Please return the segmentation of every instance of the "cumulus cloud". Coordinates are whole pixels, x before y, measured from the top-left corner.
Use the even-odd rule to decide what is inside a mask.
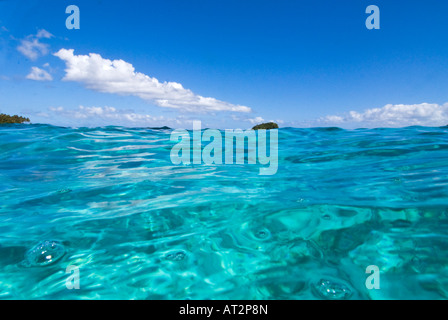
[[[37,67],[33,67],[32,66],[31,71],[26,77],[27,79],[39,81],[49,81],[53,80],[52,76],[46,71]]]
[[[322,123],[338,125],[342,126],[347,125],[353,126],[354,125],[365,127],[401,127],[418,125],[419,126],[442,126],[448,124],[448,102],[442,105],[426,103],[409,105],[401,104],[394,105],[389,104],[381,108],[368,109],[363,112],[350,111],[346,116],[330,115],[318,120],[318,122]]]
[[[205,97],[195,94],[190,90],[183,87],[180,83],[172,82],[160,82],[155,78],[149,76],[135,71],[133,65],[122,60],[111,60],[102,58],[99,54],[91,53],[88,55],[74,55],[74,49],[62,49],[53,55],[63,60],[66,65],[64,80],[78,82],[83,84],[88,88],[96,91],[124,95],[132,95],[153,103],[161,107],[177,109],[182,111],[193,112],[227,111],[240,112],[252,112],[248,106],[236,105],[209,97]]]
[[[30,35],[25,38],[21,40],[20,44],[16,49],[28,58],[32,60],[36,60],[39,56],[43,56],[49,53],[49,48],[48,44],[40,42],[40,39],[44,38],[48,39],[54,36],[47,31],[41,28],[36,35]]]

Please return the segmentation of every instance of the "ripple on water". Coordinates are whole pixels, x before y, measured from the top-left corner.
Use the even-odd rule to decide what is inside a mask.
[[[59,194],[63,194],[68,193],[72,191],[70,188],[63,188],[57,191]]]
[[[181,261],[185,259],[186,257],[186,252],[182,250],[176,250],[174,251],[169,252],[165,255],[165,259],[167,260],[174,261]]]

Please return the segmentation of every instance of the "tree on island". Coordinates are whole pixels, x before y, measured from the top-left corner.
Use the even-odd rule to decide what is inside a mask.
[[[2,113],[1,115],[0,113],[0,124],[12,124],[17,123],[30,122],[30,119],[16,115],[12,116],[8,115]]]
[[[277,124],[273,122],[268,122],[270,123],[265,123],[257,125],[252,128],[252,130],[257,130],[264,129],[268,130],[271,129],[277,129],[279,128]]]

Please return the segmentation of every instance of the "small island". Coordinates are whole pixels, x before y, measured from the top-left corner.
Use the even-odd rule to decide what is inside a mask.
[[[0,124],[13,124],[17,123],[30,122],[30,120],[31,119],[16,115],[14,115],[12,116],[1,113],[0,116]]]
[[[277,124],[273,122],[268,122],[270,123],[265,123],[257,125],[252,128],[252,130],[267,129],[265,130],[273,129],[277,129],[279,128]]]

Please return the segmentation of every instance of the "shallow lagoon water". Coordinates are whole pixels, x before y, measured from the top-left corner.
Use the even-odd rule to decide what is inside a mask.
[[[447,299],[448,293],[448,128],[357,129],[317,128],[305,129],[283,128],[279,130],[279,165],[277,175],[259,176],[259,165],[173,165],[170,160],[170,130],[114,127],[90,128],[67,128],[44,125],[7,125],[0,128],[0,299]],[[368,290],[365,285],[368,265],[377,265],[380,271],[380,290]],[[67,268],[71,264],[80,268],[80,289],[67,290]]]

